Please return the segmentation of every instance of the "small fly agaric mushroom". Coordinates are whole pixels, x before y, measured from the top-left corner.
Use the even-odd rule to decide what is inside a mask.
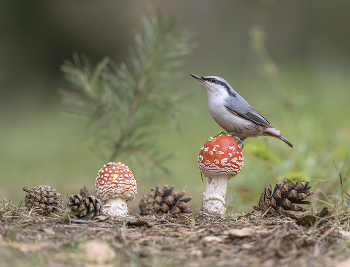
[[[198,158],[198,165],[202,175],[208,178],[205,192],[203,194],[202,206],[198,216],[204,219],[213,219],[223,217],[225,217],[226,208],[224,207],[227,184],[228,180],[237,175],[240,171],[243,165],[243,156],[240,148],[235,138],[230,135],[222,134],[215,137],[210,138],[201,149]]]
[[[121,163],[109,162],[101,168],[98,172],[95,183],[95,191],[98,198],[100,198],[103,203],[102,212],[109,215],[122,217],[128,215],[128,210],[127,206],[126,201],[134,199],[137,192],[137,185],[132,173],[127,166]]]

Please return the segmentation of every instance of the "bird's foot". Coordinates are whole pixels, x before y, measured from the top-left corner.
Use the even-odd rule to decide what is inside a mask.
[[[223,134],[227,134],[223,131],[221,131],[215,136],[213,137],[215,138]]]
[[[235,133],[227,133],[223,131],[221,131],[215,136],[213,137],[215,138],[223,134],[227,134],[235,138],[237,142],[241,145],[241,149],[242,151],[244,146],[243,139],[242,141],[239,137],[235,136]]]
[[[235,137],[235,138],[237,141],[241,146],[241,150],[243,150],[244,146],[244,144],[242,140],[238,138]]]
[[[243,140],[242,140],[238,137],[234,135],[236,134],[232,133],[230,133],[228,134],[235,138],[237,142],[241,145],[241,150],[243,150],[244,146]]]

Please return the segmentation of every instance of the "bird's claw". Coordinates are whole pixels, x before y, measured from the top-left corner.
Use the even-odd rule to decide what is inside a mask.
[[[223,131],[221,131],[215,136],[213,137],[215,138],[223,134],[227,134]]]
[[[244,146],[244,144],[242,140],[233,133],[227,133],[223,131],[221,131],[215,136],[213,137],[215,138],[223,134],[227,134],[235,138],[237,142],[241,145],[241,150],[243,150]]]
[[[244,144],[242,140],[238,137],[233,134],[228,134],[235,138],[237,142],[241,145],[241,150],[243,150],[244,146]]]
[[[234,137],[237,141],[240,145],[241,143],[241,150],[243,150],[244,146],[244,144],[242,140],[238,138]]]

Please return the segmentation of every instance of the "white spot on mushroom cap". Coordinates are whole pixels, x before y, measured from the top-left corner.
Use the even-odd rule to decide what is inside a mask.
[[[210,164],[210,162],[211,161],[207,160],[205,162],[206,165]]]
[[[229,146],[228,149],[231,150],[235,150],[235,147],[233,146]]]
[[[223,158],[225,159],[222,159],[220,163],[222,167],[223,166],[231,166],[231,164],[228,165],[228,158]]]
[[[206,146],[204,149],[205,152],[208,152],[209,150],[208,146],[207,148]]]
[[[221,155],[226,154],[222,151],[218,151],[218,154]]]
[[[212,155],[213,155],[214,152],[213,151],[209,151],[209,154]]]

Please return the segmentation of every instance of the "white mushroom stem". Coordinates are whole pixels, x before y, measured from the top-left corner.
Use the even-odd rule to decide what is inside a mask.
[[[113,198],[115,199],[111,199],[107,200],[102,208],[102,211],[103,213],[111,216],[124,217],[128,215],[128,208],[126,202],[123,198]]]
[[[216,216],[225,217],[226,208],[225,207],[225,198],[227,186],[228,178],[228,174],[216,174],[208,176],[205,192],[203,194],[203,199],[202,203],[201,212],[209,215]]]

